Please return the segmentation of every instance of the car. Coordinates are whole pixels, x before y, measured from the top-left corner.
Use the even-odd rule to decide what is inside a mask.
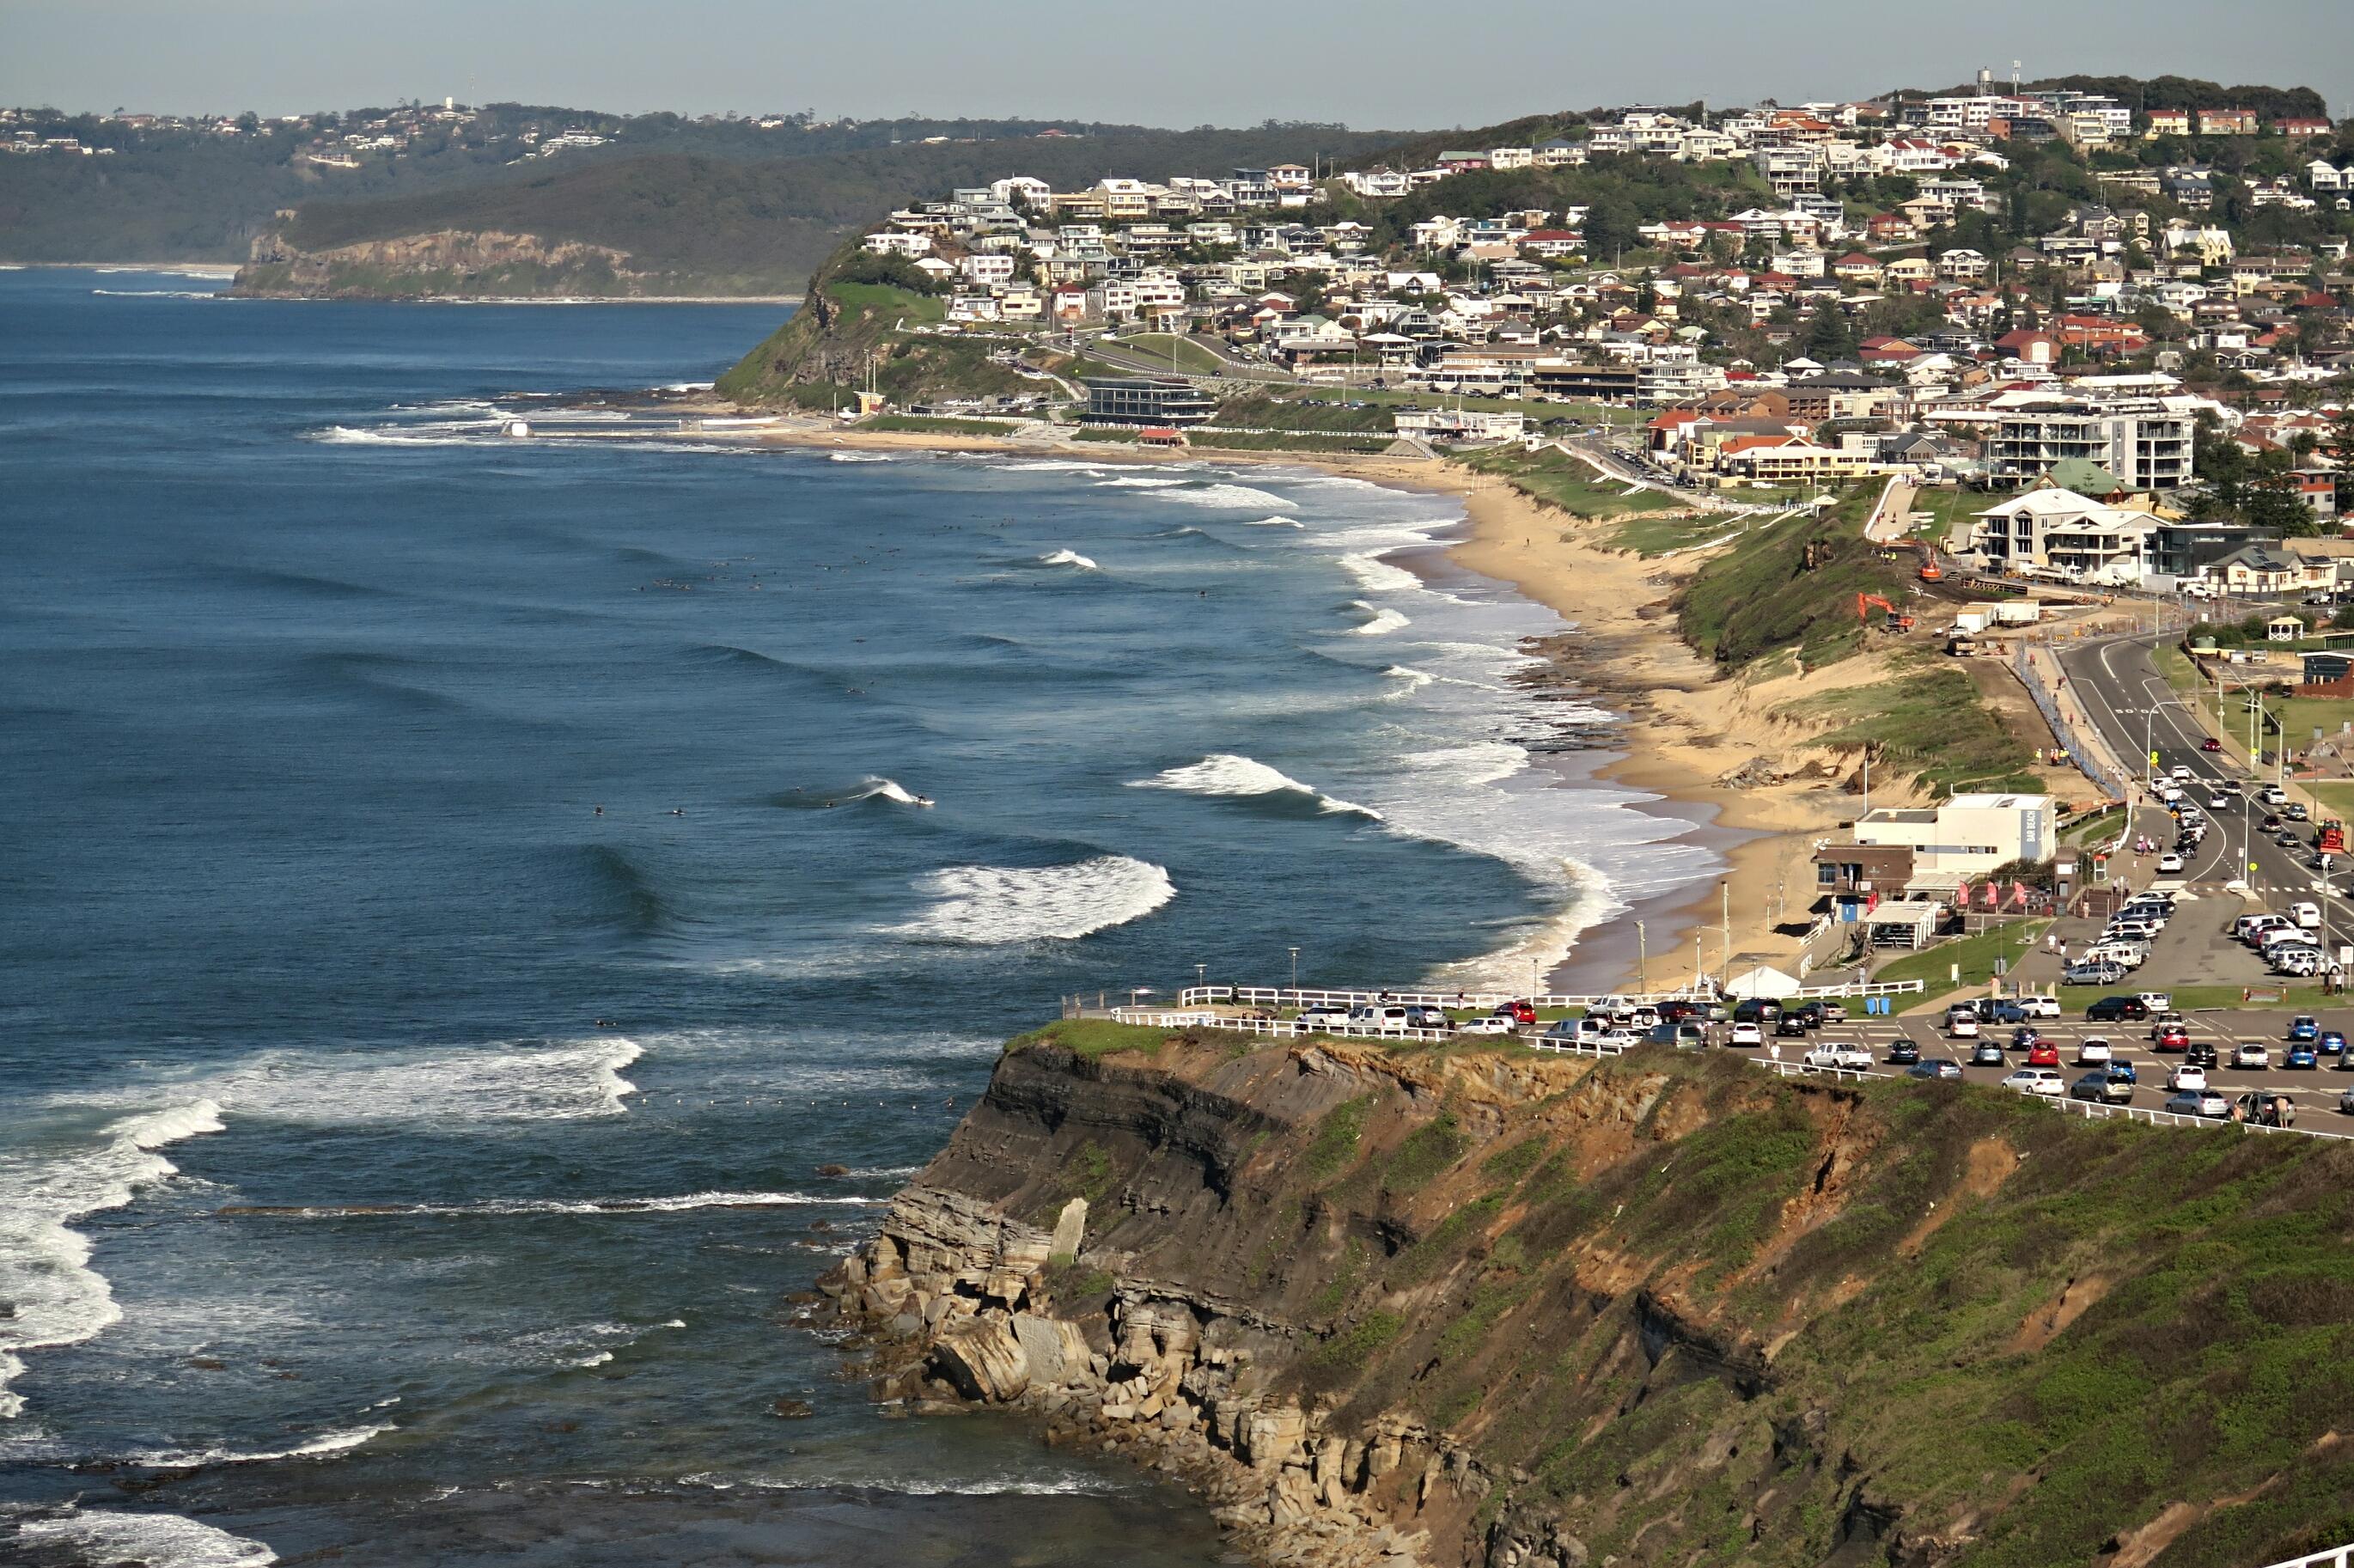
[[[2169,1070],[2166,1086],[2169,1090],[2200,1089],[2207,1086],[2206,1074],[2202,1068],[2184,1063]]]
[[[2216,1067],[2219,1060],[2218,1049],[2212,1043],[2194,1042],[2185,1047],[2184,1059],[2186,1065],[2209,1069]]]
[[[2161,1108],[2169,1113],[2211,1118],[2222,1118],[2230,1114],[2230,1105],[2221,1094],[2201,1088],[2177,1093],[2165,1101]]]
[[[2157,864],[2157,871],[2162,874],[2174,874],[2182,873],[2186,867],[2182,854],[2179,853],[2168,853],[2160,855]]]
[[[2341,1115],[2354,1115],[2354,1087],[2341,1091],[2338,1108]]]
[[[1517,1000],[1500,1004],[1495,1008],[1492,1015],[1508,1019],[1516,1025],[1532,1024],[1538,1021],[1533,1002]]]
[[[2210,810],[2221,810],[2228,809],[2231,804],[2231,798],[2220,790],[2211,791],[2207,803]]]
[[[1806,1052],[1803,1061],[1809,1067],[1866,1071],[1874,1065],[1870,1050],[1858,1044],[1824,1043]]]
[[[1908,1068],[1906,1075],[1912,1078],[1935,1081],[1961,1079],[1964,1075],[1963,1065],[1949,1058],[1932,1058]],[[2354,1099],[2354,1089],[2349,1089],[2347,1093],[2349,1099]]]
[[[2154,1031],[2151,1043],[2153,1050],[2158,1052],[2178,1052],[2186,1050],[2190,1043],[2187,1030],[2180,1023],[2173,1023]]]
[[[2294,1017],[2288,1026],[2286,1039],[2291,1042],[2312,1042],[2319,1039],[2321,1032],[2317,1021],[2314,1016],[2299,1014]]]
[[[2105,1104],[2129,1103],[2134,1094],[2133,1083],[2118,1079],[2105,1072],[2084,1074],[2068,1086],[2068,1097],[2074,1099]]]
[[[2284,814],[2292,821],[2306,821],[2310,820],[2310,814],[2305,803],[2292,800],[2284,809]]]
[[[2062,1016],[2062,1005],[2056,996],[2036,995],[2020,999],[2020,1004],[2031,1018],[2057,1019]]]
[[[2177,764],[2169,768],[2168,778],[2176,781],[2188,781],[2193,778],[2193,771],[2188,765]]]
[[[2009,1042],[2012,1048],[2023,1048],[2034,1045],[2041,1037],[2036,1030],[2029,1025],[2022,1024],[2012,1031]]]
[[[2113,1058],[2106,1069],[2110,1078],[2115,1081],[2136,1086],[2138,1082],[2137,1070],[2131,1062],[2121,1058]]]
[[[2342,1054],[2346,1049],[2346,1037],[2341,1031],[2335,1029],[2322,1029],[2316,1043],[2316,1048],[2318,1053],[2327,1054]]]
[[[1970,1059],[1971,1065],[2001,1066],[2006,1065],[2006,1058],[2000,1046],[1990,1041],[1981,1041],[1973,1050]]]
[[[1776,1002],[1766,999],[1747,998],[1736,1003],[1733,1016],[1734,1022],[1766,1023],[1778,1017],[1781,1010]]]
[[[2318,1055],[2309,1044],[2292,1044],[2285,1053],[2282,1065],[2284,1070],[2313,1071],[2317,1069]]]
[[[1515,1020],[1508,1013],[1491,1013],[1465,1020],[1456,1026],[1456,1032],[1462,1034],[1483,1035],[1511,1034],[1516,1031]]]
[[[2038,1040],[2029,1049],[2026,1060],[2027,1065],[2038,1067],[2057,1067],[2060,1064],[2060,1054],[2055,1043]]]
[[[2124,976],[2122,968],[2116,964],[2105,962],[2073,962],[2063,969],[2061,984],[2068,986],[2101,986],[2114,983]]]
[[[2262,1044],[2250,1042],[2240,1044],[2232,1053],[2232,1065],[2234,1069],[2264,1070],[2271,1066],[2270,1050]]]
[[[1889,1065],[1915,1065],[1922,1060],[1918,1045],[1909,1038],[1899,1038],[1891,1044],[1886,1059]]]
[[[2163,991],[2147,991],[2138,993],[2139,999],[2146,1006],[2153,1016],[2168,1014],[2173,1012],[2170,994]]]
[[[1808,1022],[1803,1014],[1793,1012],[1784,1014],[1776,1021],[1772,1033],[1777,1038],[1805,1038],[1809,1033]]]
[[[1808,1007],[1815,1015],[1819,1022],[1829,1023],[1840,1023],[1847,1022],[1849,1016],[1843,1002],[1831,999],[1822,999],[1808,1003]]]
[[[1979,1022],[1973,1013],[1958,1012],[1947,1019],[1946,1031],[1950,1038],[1977,1038],[1979,1033]]]
[[[1758,1023],[1753,1021],[1735,1021],[1731,1027],[1728,1044],[1735,1047],[1748,1046],[1752,1047],[1760,1046],[1764,1044],[1764,1033]]]
[[[2212,754],[2219,753],[2223,749],[2221,741],[2212,736],[2201,739],[2200,749],[2202,753]]]
[[[2232,1119],[2257,1126],[2285,1128],[2293,1127],[2296,1107],[2287,1096],[2262,1089],[2243,1092],[2234,1098],[2232,1113]]]
[[[2266,832],[2277,832],[2283,825],[2283,819],[2276,813],[2267,812],[2261,821],[2261,830]]]
[[[2111,1044],[2104,1037],[2087,1036],[2077,1045],[2076,1061],[2079,1065],[2106,1065],[2115,1059]]]
[[[2088,1022],[2137,1021],[2147,1018],[2153,1010],[2137,996],[2111,995],[2098,999],[2087,1007],[2084,1016]]]
[[[2267,805],[2278,806],[2285,803],[2287,799],[2285,790],[2277,784],[2265,786],[2261,791],[2259,798]]]
[[[2038,1067],[2021,1067],[2011,1073],[2001,1081],[2003,1086],[2023,1093],[2057,1097],[2066,1091],[2061,1074],[2049,1068]]]
[[[1348,1022],[1352,1011],[1347,1005],[1337,1003],[1317,1003],[1301,1008],[1298,1021],[1303,1028],[1311,1029],[1342,1025]]]
[[[2022,1005],[2018,1001],[2006,999],[1988,998],[1980,1000],[1974,1004],[1975,1011],[1981,1022],[2001,1024],[2016,1024],[2023,1022],[2028,1015]]]

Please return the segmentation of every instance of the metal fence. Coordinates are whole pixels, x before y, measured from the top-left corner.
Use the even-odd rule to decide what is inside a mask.
[[[2098,760],[2084,736],[2064,717],[2057,694],[2033,663],[2029,642],[2019,642],[2014,654],[2014,669],[2054,736],[2058,738],[2074,766],[2091,781],[2118,800],[2130,800],[2134,783],[2132,777]]]
[[[1414,1005],[1486,1009],[1523,1000],[1539,1008],[1591,1008],[1605,1003],[1641,1006],[1677,1001],[1717,1001],[1723,1000],[1712,985],[1691,985],[1673,989],[1574,994],[1503,991],[1363,991],[1235,986],[1200,986],[1185,988],[1177,995],[1179,1007],[1233,1005],[1258,1007]],[[1849,982],[1834,985],[1801,986],[1792,994],[1801,1000],[1903,995],[1923,991],[1925,980]]]

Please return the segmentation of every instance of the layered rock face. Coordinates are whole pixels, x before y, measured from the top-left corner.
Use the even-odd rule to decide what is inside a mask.
[[[2294,1556],[2354,1492],[2354,1373],[2300,1372],[2285,1404],[2249,1367],[2302,1365],[2320,1340],[2354,1342],[2328,1287],[2354,1243],[2344,1189],[2354,1149],[2084,1122],[2001,1095],[1782,1082],[1741,1061],[1647,1051],[1600,1064],[1510,1048],[1416,1051],[1331,1042],[1267,1044],[1085,1024],[1015,1044],[949,1145],[893,1204],[875,1238],[822,1283],[880,1397],[920,1411],[978,1403],[1032,1412],[1048,1442],[1123,1453],[1192,1484],[1259,1562],[1334,1568],[1417,1563],[1526,1568],[1655,1564],[2241,1563]],[[2216,1328],[2222,1294],[2274,1267],[2293,1273],[2272,1327]],[[2214,1192],[2229,1191],[2261,1234],[2294,1246],[2224,1259],[2212,1238]]]
[[[626,251],[572,241],[550,242],[534,235],[487,231],[442,230],[315,250],[301,250],[276,233],[258,237],[230,291],[237,295],[309,298],[376,297],[399,293],[537,292],[569,288],[598,293],[645,293],[658,281],[631,270]]]

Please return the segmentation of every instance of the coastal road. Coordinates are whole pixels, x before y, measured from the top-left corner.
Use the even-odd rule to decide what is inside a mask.
[[[2273,778],[2261,768],[2253,775],[2231,754],[2202,751],[2210,733],[2201,715],[2179,698],[2154,662],[2151,637],[2121,637],[2070,648],[2058,655],[2069,684],[2119,756],[2147,763],[2147,751],[2156,750],[2160,775],[2180,767],[2190,770],[2184,793],[2207,811],[2213,830],[2187,861],[2182,881],[2218,888],[2235,878],[2246,880],[2251,895],[2276,905],[2293,898],[2315,898],[2324,906],[2330,947],[2354,938],[2354,910],[2345,902],[2346,866],[2341,856],[2327,874],[2313,864],[2309,849],[2284,847],[2260,830],[2266,809],[2252,796]],[[2137,826],[2170,844],[2173,825],[2162,811],[2147,803],[2137,811]],[[2243,790],[2221,810],[2209,805],[2217,786],[2229,781]]]

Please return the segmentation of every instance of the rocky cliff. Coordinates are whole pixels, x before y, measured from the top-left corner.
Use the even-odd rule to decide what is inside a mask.
[[[735,286],[738,282],[635,266],[628,251],[578,241],[553,241],[527,233],[446,229],[313,249],[301,249],[275,231],[257,238],[229,291],[239,297],[407,299],[424,298],[631,298],[735,294],[759,291]]]
[[[1262,1044],[1087,1023],[1060,1025],[1009,1047],[983,1099],[857,1255],[822,1283],[882,1398],[925,1407],[976,1400],[1034,1412],[1046,1441],[1113,1449],[1189,1479],[1262,1562],[1312,1564],[1960,1563],[2252,1564],[2353,1537],[2354,1266],[2345,1145],[2077,1122],[2011,1096],[1897,1081],[1847,1087],[1778,1080],[1741,1061],[1642,1052],[1601,1065],[1510,1049],[1394,1051],[1360,1043]]]

